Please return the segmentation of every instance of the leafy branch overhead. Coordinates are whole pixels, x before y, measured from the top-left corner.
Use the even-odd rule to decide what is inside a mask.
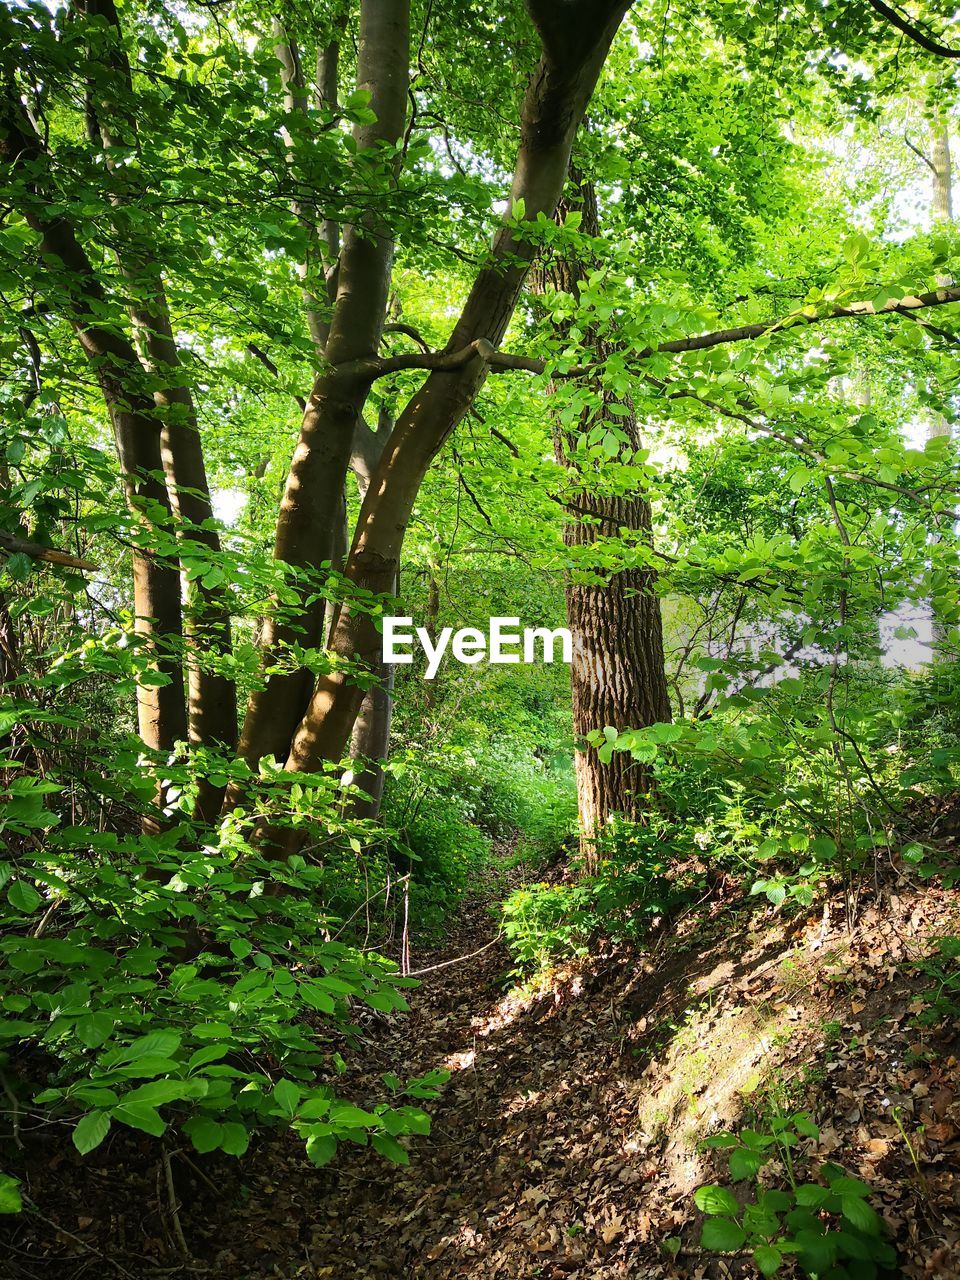
[[[947,0],[700,0],[322,1],[266,7],[241,0],[21,0],[0,8],[0,1250],[17,1275],[403,1276],[675,1279],[720,1271],[857,1280],[958,1275],[954,1157],[960,1131],[956,1050],[960,793],[960,293],[955,205],[960,24]]]

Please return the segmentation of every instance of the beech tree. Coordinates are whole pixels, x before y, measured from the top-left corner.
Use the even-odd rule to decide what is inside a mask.
[[[205,50],[206,18],[194,47],[176,15],[118,11],[111,0],[87,0],[53,14],[35,5],[5,12],[1,148],[13,205],[30,234],[21,243],[41,269],[29,272],[30,307],[71,326],[111,421],[129,512],[135,627],[142,659],[138,691],[139,736],[160,767],[188,740],[201,778],[195,812],[208,823],[239,806],[256,808],[256,770],[270,757],[290,775],[318,776],[351,752],[359,762],[381,760],[389,744],[389,673],[382,672],[377,618],[396,589],[404,536],[425,475],[493,373],[541,375],[601,399],[619,424],[609,456],[635,454],[645,441],[640,419],[678,401],[779,438],[809,459],[819,448],[781,430],[745,384],[719,393],[706,376],[715,349],[788,344],[808,327],[819,333],[841,320],[915,315],[959,300],[957,286],[878,285],[864,274],[729,325],[690,298],[660,317],[634,316],[625,296],[614,327],[585,318],[589,340],[571,357],[504,349],[505,337],[566,186],[575,143],[627,7],[626,3],[530,5],[489,28],[476,21],[470,36],[499,50],[518,39],[518,66],[495,71],[511,111],[493,127],[498,155],[513,147],[512,177],[482,180],[501,189],[504,213],[487,249],[474,232],[451,250],[476,264],[448,333],[432,343],[396,316],[392,283],[397,256],[429,252],[430,141],[451,147],[447,117],[457,117],[456,94],[419,90],[431,13],[412,18],[405,3],[363,3],[356,12],[334,9],[313,23],[283,12],[264,25],[244,14],[260,52],[245,55],[228,39]],[[178,248],[195,257],[208,299],[217,284],[222,239],[251,237],[252,226],[229,223],[232,194],[248,202],[266,172],[274,218],[259,247],[261,263],[294,261],[300,315],[277,322],[313,374],[312,385],[296,387],[247,327],[245,350],[303,409],[276,515],[273,554],[277,572],[257,635],[258,670],[242,670],[246,707],[237,726],[237,664],[229,565],[222,559],[195,396],[197,355],[186,351],[168,296]],[[584,829],[618,811],[634,814],[643,771],[596,755],[586,734],[668,719],[645,479],[639,473],[632,493],[579,495],[586,514],[567,524],[571,549],[608,524],[639,535],[635,561],[595,592],[571,581],[567,600],[578,641],[574,693]],[[242,162],[216,170],[217,196],[206,182],[196,203],[223,216],[223,229],[205,245],[197,222],[176,224],[173,211],[193,198],[170,177],[179,160],[203,184],[195,157],[225,127]],[[841,29],[852,53],[889,37],[883,13],[842,23],[830,6],[820,16],[825,41]],[[286,855],[301,847],[303,828],[266,832],[269,846]],[[577,299],[576,257],[545,268]],[[796,25],[785,42],[800,83],[803,27]],[[560,460],[570,465],[570,431],[562,425],[556,435]],[[457,198],[467,206],[478,178],[461,177]],[[611,393],[605,374],[613,364],[625,386]],[[375,766],[362,778],[374,794],[382,781]],[[154,237],[151,212],[174,223]],[[232,105],[218,125],[218,92]],[[359,504],[347,485],[351,472],[360,482]],[[729,14],[728,33],[740,34],[741,18]],[[345,537],[345,510],[356,517]]]

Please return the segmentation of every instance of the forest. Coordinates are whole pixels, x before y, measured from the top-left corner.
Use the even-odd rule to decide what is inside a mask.
[[[750,1280],[960,1280],[960,245],[954,167],[960,159],[960,10],[938,0],[2,0],[0,30],[0,1275],[5,1280],[195,1277],[228,1280]]]

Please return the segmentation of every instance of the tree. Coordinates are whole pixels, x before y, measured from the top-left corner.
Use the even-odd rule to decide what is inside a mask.
[[[651,781],[645,768],[625,753],[603,764],[591,736],[607,729],[644,728],[671,718],[664,657],[660,603],[651,568],[623,569],[597,581],[587,573],[566,583],[566,611],[572,639],[571,682],[578,804],[583,852],[587,867],[595,865],[596,836],[614,815],[643,821]],[[556,413],[553,438],[558,463],[572,474],[571,513],[564,526],[564,543],[571,549],[588,549],[600,535],[648,545],[652,539],[651,506],[642,489],[606,496],[591,465],[579,466],[577,444],[581,439],[602,441],[606,457],[625,452],[628,459],[639,455],[644,443],[635,417],[596,374],[585,379],[589,401],[572,427]],[[574,214],[585,236],[598,237],[600,232],[597,194],[594,185],[574,170],[571,196],[560,202],[560,221]],[[562,251],[547,258],[539,271],[543,286],[570,296],[575,306],[589,264],[564,256]],[[599,369],[612,352],[609,341],[593,333],[584,342]],[[572,327],[568,321],[560,326],[562,335]]]
[[[430,80],[404,4],[363,4],[346,18],[339,6],[311,21],[241,15],[257,39],[241,52],[204,16],[191,35],[172,12],[116,11],[109,0],[93,0],[57,15],[33,6],[6,12],[2,153],[29,250],[20,274],[26,301],[39,294],[49,360],[63,319],[70,324],[113,421],[133,553],[134,610],[143,658],[139,689],[141,737],[161,773],[189,737],[202,782],[197,816],[212,821],[227,782],[226,810],[255,803],[255,773],[271,758],[290,775],[319,776],[345,756],[364,697],[380,710],[363,718],[351,753],[373,761],[385,751],[388,720],[377,620],[396,588],[404,537],[425,475],[493,372],[542,372],[590,399],[603,382],[605,438],[636,454],[640,423],[678,405],[766,432],[806,458],[823,453],[801,435],[781,432],[742,367],[721,389],[714,385],[728,349],[753,344],[763,387],[792,361],[792,343],[842,320],[905,317],[958,300],[955,287],[912,288],[920,269],[883,288],[858,266],[867,251],[854,250],[849,277],[795,293],[759,288],[730,298],[719,263],[663,302],[634,297],[623,273],[617,339],[585,313],[590,342],[571,356],[505,352],[503,342],[567,179],[571,152],[627,4],[512,9],[491,27],[482,14],[468,17],[469,38],[498,55],[515,44],[523,66],[515,77],[502,57],[487,58],[482,82],[507,108],[473,127],[489,165],[460,168],[447,121],[462,119],[457,94]],[[233,410],[250,382],[247,357],[272,376],[274,405],[309,368],[312,379],[274,525],[272,573],[257,565],[258,661],[229,632],[242,573],[218,541],[207,476],[212,453],[226,475],[229,449],[205,450],[197,392]],[[664,716],[644,474],[625,468],[620,493],[584,486],[588,523],[570,524],[569,553],[594,553],[591,530],[614,521],[636,534],[633,563],[616,569],[606,601],[647,617],[624,626],[614,665],[629,664],[645,644],[647,658],[609,704],[581,679],[584,725]],[[436,313],[460,311],[449,334],[429,341],[391,312],[398,262],[429,275],[443,262]],[[484,218],[514,133],[519,137],[508,198],[491,246],[483,247]],[[625,776],[603,796],[608,774],[589,770],[599,811],[627,804],[634,784]],[[439,29],[445,54],[477,86],[452,30],[430,11],[419,44]],[[340,574],[346,481],[351,470],[363,480],[349,548]],[[721,32],[748,41],[759,8],[709,14]],[[804,27],[795,23],[784,34],[790,76],[802,85]],[[233,762],[233,703],[238,674],[248,701]],[[868,17],[850,22],[850,47],[859,51],[875,34]],[[219,362],[207,382],[210,352],[233,341],[244,355]],[[467,298],[461,308],[448,306],[452,259]],[[434,190],[472,216],[441,221]],[[571,596],[585,633],[595,596]],[[299,829],[268,841],[288,854],[304,839]],[[759,190],[765,171],[756,154],[741,161]],[[713,217],[724,215],[724,196],[698,189]],[[606,366],[617,366],[618,434]],[[449,161],[438,161],[422,131],[447,146]],[[823,39],[835,42],[835,11],[826,9]],[[452,243],[437,251],[434,230],[440,222]],[[715,146],[703,131],[702,162],[709,166]],[[690,93],[687,70],[678,77],[677,97]],[[568,432],[560,452],[568,464],[575,452]],[[344,55],[357,35],[356,68]],[[341,91],[353,69],[356,89]]]

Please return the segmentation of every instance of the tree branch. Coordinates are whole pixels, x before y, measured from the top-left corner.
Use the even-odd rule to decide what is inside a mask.
[[[0,547],[10,553],[24,554],[33,559],[65,567],[88,572],[97,571],[98,565],[68,553],[41,545],[0,529]]]
[[[951,286],[889,302],[877,310],[870,301],[856,302],[847,307],[837,307],[823,315],[810,315],[798,312],[766,322],[759,322],[668,341],[638,350],[633,358],[640,361],[657,354],[679,354],[738,342],[755,340],[770,333],[795,327],[806,327],[833,320],[895,314],[914,318],[917,311],[960,302],[960,286]],[[336,372],[342,376],[373,380],[405,370],[453,371],[463,368],[475,355],[482,355],[493,372],[516,370],[542,375],[551,366],[549,361],[495,350],[490,342],[482,338],[454,352],[407,353],[387,358],[366,359],[334,366]],[[597,361],[562,371],[552,371],[552,376],[559,378],[583,377],[595,372],[602,362]]]
[[[920,47],[936,56],[948,58],[960,58],[960,50],[945,45],[927,34],[920,28],[903,16],[896,10],[882,0],[867,0],[873,9]]]
[[[914,144],[906,133],[904,133],[904,142],[913,153],[928,167],[935,178],[939,176],[937,168],[921,149]]]

